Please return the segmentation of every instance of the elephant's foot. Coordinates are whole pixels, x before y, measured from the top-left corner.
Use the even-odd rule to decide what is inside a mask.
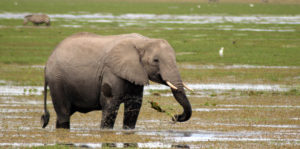
[[[66,129],[70,129],[70,122],[64,122],[60,123],[58,120],[56,123],[56,127],[57,129],[60,128]]]
[[[126,101],[125,102],[125,107],[123,123],[123,129],[134,129],[137,121],[140,110],[142,103],[142,97],[138,98],[133,98]]]
[[[118,111],[118,107],[120,106],[115,106],[111,108],[110,107],[108,111],[107,109],[102,111],[101,129],[113,129],[116,118]]]
[[[105,117],[102,119],[100,128],[103,129],[113,129],[116,117],[115,115],[111,115],[111,117]]]

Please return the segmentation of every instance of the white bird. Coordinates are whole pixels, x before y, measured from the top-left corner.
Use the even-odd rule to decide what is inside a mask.
[[[219,54],[222,58],[223,57],[223,53],[224,47],[220,47],[222,48],[219,50]]]

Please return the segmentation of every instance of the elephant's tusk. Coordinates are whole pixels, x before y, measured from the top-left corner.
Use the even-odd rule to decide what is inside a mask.
[[[173,84],[168,81],[166,81],[167,85],[171,87],[172,89],[177,90],[177,87],[173,85]]]
[[[183,82],[183,86],[187,89],[191,91],[195,91],[189,87],[184,83]]]

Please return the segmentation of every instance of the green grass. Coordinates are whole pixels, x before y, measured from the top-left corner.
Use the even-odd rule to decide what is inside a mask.
[[[249,3],[228,3],[212,4],[205,2],[197,2],[199,1],[189,2],[180,1],[174,2],[170,1],[160,2],[142,1],[106,0],[53,0],[49,1],[39,0],[13,0],[15,1],[7,0],[1,0],[0,5],[1,11],[12,12],[29,12],[58,13],[82,12],[97,13],[111,13],[115,14],[130,13],[143,13],[166,14],[228,14],[232,15],[253,14],[273,14],[282,15],[287,14],[292,15],[299,14],[299,5],[295,4],[265,4],[259,3],[255,4],[255,7],[249,7]],[[197,5],[201,5],[201,8],[197,8]],[[16,1],[19,5],[14,5]]]
[[[267,83],[268,84],[280,84],[291,85],[300,84],[300,79],[297,79],[300,73],[300,69],[244,69],[204,69],[198,70],[182,69],[181,72],[182,79],[188,82],[206,83],[215,82],[220,83],[218,82],[227,83],[244,83],[263,84]]]
[[[136,25],[124,26],[123,22],[100,23],[88,22],[80,20],[70,20],[57,19],[52,23],[51,27],[35,27],[30,24],[26,26],[22,26],[23,19],[0,19],[0,80],[9,80],[17,82],[21,85],[38,85],[42,84],[42,70],[35,70],[20,68],[20,66],[29,65],[44,65],[52,51],[60,41],[74,33],[85,31],[103,35],[122,34],[135,32],[153,38],[162,38],[168,40],[178,54],[176,58],[178,63],[210,65],[226,65],[239,64],[256,65],[279,66],[300,66],[300,25],[274,24],[239,24],[227,23],[205,24],[154,24],[143,22],[141,19]],[[115,14],[134,13],[169,14],[192,14],[253,15],[257,14],[276,15],[300,15],[299,5],[295,4],[257,4],[252,8],[246,3],[222,3],[216,4],[200,3],[201,9],[196,9],[198,3],[192,2],[156,2],[142,1],[136,2],[113,0],[115,1],[97,0],[89,0],[85,1],[77,0],[57,0],[49,1],[35,0],[17,1],[0,0],[0,13],[7,12],[20,12],[67,13],[77,13],[81,12],[92,13],[111,13]],[[271,83],[294,84],[299,84],[300,80],[296,79],[299,75],[299,70],[295,69],[267,71],[263,70],[248,71],[240,70],[225,70],[182,70],[181,73],[185,80],[196,82],[208,82],[212,81],[219,82]],[[230,31],[220,30],[225,26],[230,26],[235,29],[253,28],[254,29],[285,29],[296,30],[292,32],[264,32],[242,31]],[[221,47],[225,47],[224,54],[222,58],[218,55],[218,51]],[[83,26],[79,28],[64,27],[61,25],[75,25]],[[18,5],[13,4],[18,1]],[[189,10],[194,7],[194,11]]]
[[[43,85],[44,80],[43,69],[33,68],[29,66],[23,65],[14,65],[12,64],[8,65],[4,64],[0,64],[0,80],[6,80],[11,81],[11,82],[7,84],[20,85]],[[5,85],[4,83],[3,85]]]
[[[299,36],[300,30],[300,26],[292,25],[256,25],[234,24],[232,28],[255,28],[264,29],[262,28],[287,27],[296,30],[295,32],[262,32],[240,31],[223,31],[219,29],[220,24],[196,25],[181,25],[157,24],[156,25],[148,24],[145,26],[138,26],[118,27],[119,23],[97,23],[95,29],[95,23],[79,22],[74,23],[78,25],[82,25],[82,28],[72,28],[62,27],[63,24],[71,25],[75,22],[61,22],[55,21],[52,26],[48,28],[44,27],[34,27],[30,26],[24,27],[18,27],[22,21],[10,19],[6,20],[2,19],[0,23],[6,27],[0,28],[0,53],[0,62],[7,64],[15,63],[18,64],[44,64],[51,52],[60,41],[71,34],[84,31],[92,32],[103,35],[120,34],[136,32],[150,37],[167,39],[177,52],[194,52],[191,54],[177,56],[177,62],[189,62],[201,64],[248,64],[253,65],[296,66],[300,66],[300,54],[299,50],[300,46],[300,40]],[[218,54],[219,47],[225,47],[224,57],[220,58]],[[167,30],[166,27],[173,27],[173,30]],[[239,34],[245,34],[245,36],[239,36]],[[177,28],[184,28],[184,30],[180,30]],[[236,40],[236,44],[231,43]]]

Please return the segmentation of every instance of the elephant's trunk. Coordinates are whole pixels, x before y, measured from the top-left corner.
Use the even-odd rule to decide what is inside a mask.
[[[178,89],[176,90],[172,89],[173,96],[174,96],[178,103],[182,106],[184,111],[183,112],[183,113],[179,115],[175,115],[175,121],[182,122],[189,120],[192,114],[192,109],[189,101],[183,89]]]
[[[192,109],[189,101],[185,93],[184,89],[184,85],[182,81],[178,70],[176,66],[176,65],[171,66],[169,65],[163,65],[159,68],[161,68],[161,74],[162,78],[165,82],[166,85],[171,86],[167,84],[171,83],[171,84],[175,86],[173,88],[171,87],[172,92],[174,97],[177,101],[183,108],[183,113],[179,115],[175,115],[175,121],[182,122],[189,120],[192,114]],[[167,83],[168,81],[169,83]]]

